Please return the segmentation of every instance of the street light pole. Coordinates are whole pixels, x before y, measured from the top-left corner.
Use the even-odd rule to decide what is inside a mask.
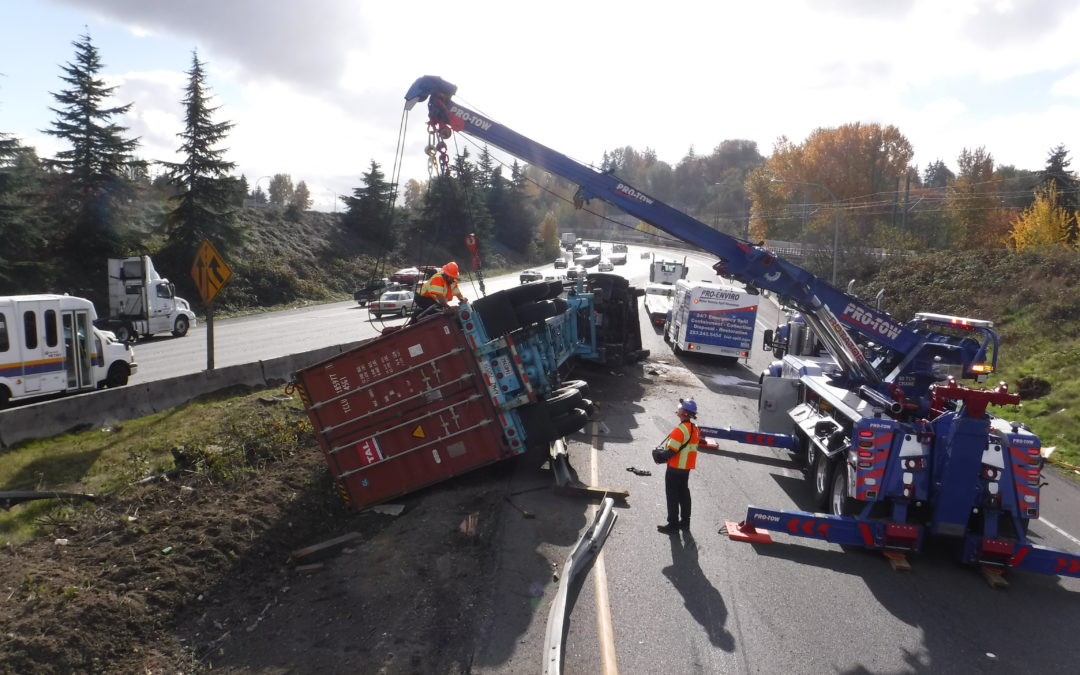
[[[779,179],[773,179],[769,182],[776,184],[789,184],[813,186],[825,190],[830,196],[833,202],[834,210],[834,232],[832,252],[832,274],[831,283],[835,287],[837,283],[837,264],[840,216],[839,213],[839,201],[833,192],[827,187],[821,184],[807,181],[791,181]]]

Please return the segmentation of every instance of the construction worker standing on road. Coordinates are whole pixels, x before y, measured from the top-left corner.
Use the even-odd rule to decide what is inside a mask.
[[[433,275],[423,283],[421,290],[414,297],[415,304],[413,319],[417,318],[429,308],[435,306],[441,309],[448,307],[451,300],[456,296],[461,304],[469,302],[461,293],[457,280],[459,276],[459,268],[456,262],[449,262],[442,267],[441,271]]]
[[[697,405],[693,399],[681,400],[676,412],[680,421],[657,451],[667,458],[667,467],[665,475],[665,487],[667,507],[667,523],[657,527],[658,531],[667,534],[674,533],[678,530],[689,530],[691,511],[691,496],[688,483],[690,472],[695,469],[699,442],[701,435],[700,430],[693,421],[697,415]]]

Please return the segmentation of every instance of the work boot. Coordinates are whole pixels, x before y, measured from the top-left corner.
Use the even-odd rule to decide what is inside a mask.
[[[676,533],[679,529],[677,525],[673,524],[666,524],[657,526],[657,531],[666,534],[672,534]]]
[[[689,521],[684,521],[679,523],[678,528],[679,530],[688,531],[689,531],[690,527]]]

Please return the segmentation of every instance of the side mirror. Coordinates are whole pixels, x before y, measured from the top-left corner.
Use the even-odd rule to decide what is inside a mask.
[[[773,333],[773,329],[766,329],[763,333],[763,348],[767,350],[772,349]]]

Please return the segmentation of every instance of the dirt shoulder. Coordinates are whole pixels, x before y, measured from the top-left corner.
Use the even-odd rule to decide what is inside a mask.
[[[350,511],[337,494],[318,446],[309,430],[288,451],[259,456],[257,464],[227,480],[196,471],[119,490],[94,502],[51,511],[38,539],[0,549],[0,673],[206,673],[418,673],[533,672],[539,665],[550,600],[557,590],[560,567],[590,518],[588,500],[554,495],[552,473],[508,459],[394,501],[404,509],[397,515]],[[293,552],[353,533],[354,541],[321,559],[289,560]],[[623,377],[605,391],[601,374],[586,374],[597,398],[635,396]],[[589,443],[571,443],[572,463],[586,467]]]
[[[162,673],[185,672],[468,672],[479,613],[469,611],[480,605],[483,579],[493,573],[492,540],[510,472],[498,465],[400,501],[406,509],[399,517],[348,511],[334,492],[323,459],[313,444],[240,480],[219,484],[199,479],[151,484],[126,499],[105,499],[62,522],[49,522],[46,536],[0,551],[0,671],[7,673],[130,672]],[[360,535],[353,546],[305,571],[289,563],[290,552],[351,532]]]

